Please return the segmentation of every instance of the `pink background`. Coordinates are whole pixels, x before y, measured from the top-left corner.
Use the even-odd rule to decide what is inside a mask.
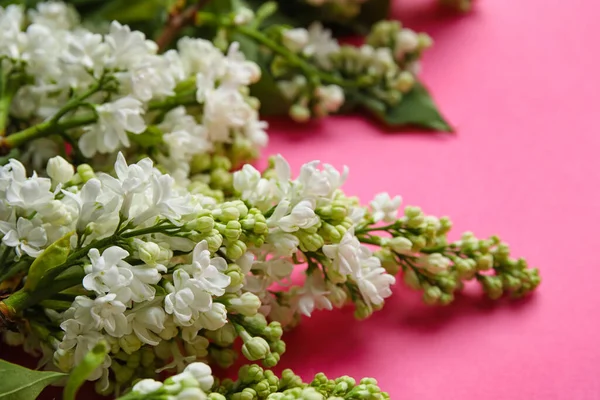
[[[421,305],[417,294],[398,286],[384,309],[365,322],[354,321],[351,310],[316,313],[287,337],[288,349],[280,365],[294,369],[307,378],[321,369],[329,375],[374,376],[394,399],[493,399],[600,399],[600,262],[597,251],[600,216],[600,131],[598,123],[600,56],[600,4],[593,0],[479,0],[474,13],[460,18],[436,12],[432,0],[397,0],[393,15],[413,29],[429,32],[436,42],[425,58],[422,78],[457,131],[457,136],[383,133],[376,124],[362,117],[329,118],[304,130],[283,123],[273,123],[268,154],[283,153],[297,170],[302,163],[314,158],[351,169],[345,190],[367,202],[380,190],[402,195],[406,204],[419,205],[427,212],[453,218],[456,234],[469,229],[481,236],[497,234],[510,244],[516,257],[525,257],[542,271],[542,284],[537,293],[526,301],[491,304],[478,297],[461,298],[448,308],[432,308]]]
[[[541,269],[543,281],[537,293],[526,301],[490,303],[477,296],[462,297],[446,309],[422,306],[418,295],[398,285],[384,309],[365,322],[354,321],[351,310],[316,313],[287,336],[288,349],[280,368],[290,367],[307,379],[318,370],[332,375],[374,376],[394,399],[427,400],[500,399],[600,399],[600,346],[598,230],[600,219],[600,171],[597,157],[600,141],[598,118],[600,6],[595,0],[481,0],[472,15],[457,17],[437,12],[433,0],[400,0],[392,13],[410,27],[430,33],[437,43],[425,56],[423,78],[458,133],[454,135],[384,133],[376,124],[361,116],[331,118],[302,129],[285,122],[273,121],[268,154],[283,153],[297,170],[302,163],[316,158],[339,167],[349,165],[352,174],[344,189],[366,201],[381,190],[403,195],[406,204],[419,205],[428,213],[451,216],[457,233],[470,229],[480,236],[497,234],[512,245],[515,256],[522,256]]]

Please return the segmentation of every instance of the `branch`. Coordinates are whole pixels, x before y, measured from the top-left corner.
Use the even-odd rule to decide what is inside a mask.
[[[180,13],[175,12],[170,15],[167,23],[161,34],[157,37],[156,42],[160,52],[164,51],[168,45],[172,42],[177,35],[183,28],[194,20],[195,16],[199,10],[208,4],[210,0],[198,0],[195,4],[191,5]]]

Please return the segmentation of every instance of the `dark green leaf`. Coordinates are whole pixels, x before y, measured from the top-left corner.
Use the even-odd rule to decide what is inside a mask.
[[[369,110],[389,126],[396,127],[410,127],[410,126],[445,132],[453,132],[452,128],[440,113],[426,88],[422,84],[417,83],[411,92],[405,95],[402,99],[396,106],[383,108],[381,107],[382,103],[371,98],[360,98],[361,104]]]
[[[29,269],[24,288],[29,291],[34,291],[40,282],[48,273],[64,264],[67,259],[70,252],[70,241],[75,232],[70,232],[46,248],[42,254],[36,258]]]
[[[0,400],[31,400],[37,398],[45,387],[53,383],[66,376],[64,373],[47,371],[39,371],[31,370],[21,366],[13,364],[0,359]]]
[[[75,397],[79,389],[93,372],[101,365],[108,353],[108,347],[105,342],[100,342],[89,352],[88,352],[84,358],[71,372],[63,393],[63,400],[75,400]]]

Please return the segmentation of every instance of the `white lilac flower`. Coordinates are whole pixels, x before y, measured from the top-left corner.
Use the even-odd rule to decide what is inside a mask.
[[[216,330],[224,326],[227,322],[227,310],[224,304],[213,302],[209,310],[208,311],[200,312],[197,318],[197,324],[202,328],[210,330]]]
[[[61,323],[60,327],[64,332],[63,338],[59,346],[59,350],[66,351],[72,351],[73,356],[69,368],[81,362],[89,351],[97,344],[104,339],[104,336],[90,325],[76,319],[68,319]],[[99,375],[94,378],[99,379]],[[89,379],[93,379],[92,375]]]
[[[199,102],[204,101],[204,113],[203,124],[206,128],[209,137],[212,142],[231,142],[231,129],[244,127],[250,121],[256,119],[256,112],[248,103],[240,91],[235,88],[230,88],[225,86],[221,86],[215,89],[205,90],[203,98],[198,99]]]
[[[291,260],[284,258],[279,258],[275,257],[265,261],[259,261],[255,262],[252,266],[252,271],[260,272],[266,276],[276,281],[282,281],[290,277],[294,269],[294,265]],[[293,247],[296,251],[298,243],[299,242],[295,242],[295,246]],[[292,235],[288,236],[296,237]]]
[[[76,228],[77,232],[84,232],[90,223],[93,223],[94,229],[97,233],[101,234],[106,231],[110,229],[110,221],[114,219],[116,210],[120,202],[120,198],[113,194],[103,190],[101,182],[98,179],[94,178],[86,182],[78,192],[74,193],[63,190],[62,192],[66,197],[72,201],[79,211]]]
[[[391,275],[387,273],[381,265],[381,261],[376,257],[374,257],[369,249],[363,246],[360,253],[361,263],[361,268],[358,274],[354,277],[363,298],[368,304],[379,305],[383,303],[385,298],[389,297],[392,293],[390,288],[395,282],[395,278]]]
[[[164,302],[165,310],[168,314],[172,314],[177,324],[183,326],[188,326],[193,324],[193,319],[197,318],[199,312],[210,310],[212,303],[212,297],[209,292],[202,289],[200,282],[196,282],[184,269],[177,269],[173,274],[173,284],[166,285],[169,292],[165,298]]]
[[[231,281],[230,277],[223,272],[227,269],[227,263],[225,259],[220,257],[216,257],[212,258],[209,250],[207,241],[203,240],[194,247],[192,264],[187,266],[181,267],[185,270],[194,278],[192,282],[199,290],[203,290],[214,296],[220,296],[224,294]]]
[[[373,218],[374,222],[378,222],[383,220],[385,222],[393,222],[397,219],[398,211],[402,201],[402,199],[400,196],[396,196],[392,199],[388,193],[378,193],[375,197],[370,203],[373,210]]]
[[[100,331],[104,330],[108,335],[119,338],[125,335],[131,333],[131,326],[125,314],[126,307],[117,297],[113,292],[109,294],[91,299],[85,296],[77,296],[73,303],[74,313],[75,319],[91,326],[96,330]]]
[[[127,26],[114,21],[111,24],[109,33],[105,37],[105,42],[109,45],[110,53],[106,63],[110,66],[122,69],[128,69],[132,66],[134,66],[147,56],[156,52],[156,44],[146,40],[144,34],[139,31],[133,31]]]
[[[157,346],[161,340],[158,335],[165,329],[166,314],[163,308],[158,306],[141,306],[141,307],[132,309],[127,317],[131,325],[133,332],[141,342],[153,346]]]
[[[327,296],[329,293],[322,275],[318,272],[314,272],[308,276],[303,287],[299,292],[299,296],[297,300],[297,309],[303,314],[310,317],[315,308],[319,310],[324,309],[330,310],[334,307]]]
[[[4,234],[2,241],[7,247],[14,247],[18,257],[21,257],[23,253],[33,257],[39,256],[43,251],[44,246],[47,244],[47,234],[43,227],[39,225],[39,219],[30,220],[22,217],[16,221],[16,225],[4,221],[0,221],[0,231]]]
[[[86,274],[83,280],[83,285],[85,289],[96,292],[98,294],[105,294],[111,292],[115,292],[120,289],[128,287],[133,282],[133,274],[128,263],[123,260],[129,256],[129,252],[117,246],[112,246],[103,251],[101,256],[97,248],[91,248],[88,254],[91,264],[85,266],[84,270]]]
[[[354,233],[353,229],[349,229],[343,236],[339,244],[334,244],[324,245],[322,249],[325,255],[332,260],[332,268],[334,272],[343,276],[356,274],[360,269],[360,263],[359,254],[361,245]]]
[[[295,232],[301,229],[307,229],[319,223],[320,219],[316,215],[314,211],[315,206],[314,201],[308,200],[302,200],[292,207],[286,199],[279,202],[272,215],[267,222],[270,227],[276,227],[285,232]]]
[[[308,44],[309,40],[309,35],[307,30],[303,28],[287,29],[282,34],[282,42],[285,47],[294,52],[298,52],[302,50]]]
[[[173,220],[177,220],[183,215],[191,213],[194,209],[189,205],[191,196],[187,193],[180,195],[175,186],[175,180],[169,175],[159,175],[153,174],[150,178],[152,196],[147,198],[148,202],[144,210],[135,215],[134,223],[138,225],[153,217],[159,216]]]
[[[323,106],[328,112],[332,113],[338,111],[341,106],[343,105],[345,98],[344,92],[342,88],[337,85],[329,85],[327,86],[319,86],[316,90],[316,95],[321,101]]]
[[[53,182],[63,184],[67,183],[74,175],[75,171],[73,165],[66,161],[63,157],[59,156],[55,156],[49,160],[47,166],[46,170],[48,175]]]
[[[221,84],[236,90],[241,86],[247,86],[257,82],[260,78],[261,74],[261,69],[257,64],[246,60],[244,54],[240,51],[238,42],[235,42],[230,45],[226,56],[223,60],[225,64],[225,69]]]
[[[26,210],[34,211],[43,206],[54,198],[54,194],[51,190],[51,181],[47,178],[39,178],[34,172],[33,176],[23,181],[17,180],[12,180],[6,190],[6,197],[5,199],[8,205]]]
[[[140,101],[131,96],[127,96],[112,102],[103,104],[95,108],[98,115],[98,123],[85,127],[86,132],[82,136],[79,141],[79,146],[83,154],[87,157],[91,157],[98,153],[109,153],[113,152],[122,146],[129,147],[130,143],[128,136],[128,132],[135,134],[139,134],[145,131],[146,125],[142,115],[144,111]]]
[[[65,3],[58,1],[49,1],[45,2],[37,3],[36,9],[29,10],[28,16],[32,23],[42,25],[57,30],[68,30],[73,28],[78,22],[78,16],[75,10]]]
[[[331,54],[339,50],[339,44],[332,36],[331,31],[324,29],[321,23],[315,21],[308,29],[308,43],[303,47],[303,52],[306,56],[313,57],[320,66],[324,68],[331,68],[331,63],[329,57]]]

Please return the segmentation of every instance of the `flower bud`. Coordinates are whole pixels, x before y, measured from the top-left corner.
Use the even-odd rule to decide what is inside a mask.
[[[479,279],[482,285],[484,290],[489,297],[494,300],[500,298],[503,294],[503,288],[502,281],[499,277],[495,276],[482,276]]]
[[[296,234],[300,240],[300,248],[304,251],[308,251],[313,252],[319,250],[324,245],[324,241],[322,237],[316,233],[310,234],[300,231]]]
[[[408,287],[409,287],[416,290],[420,290],[421,288],[421,283],[417,274],[414,270],[409,268],[403,273],[403,277],[404,281]]]
[[[184,389],[180,392],[174,397],[174,400],[206,400],[206,394],[199,388],[193,387],[189,387]]]
[[[238,354],[235,350],[228,348],[223,349],[211,348],[210,350],[210,354],[213,360],[222,368],[228,368],[235,363]]]
[[[265,359],[263,361],[263,365],[268,368],[271,368],[277,365],[280,359],[280,354],[278,353],[269,353]]]
[[[223,238],[219,232],[216,230],[214,228],[211,232],[204,240],[206,240],[208,244],[208,250],[212,253],[213,253],[217,252],[220,248],[223,242]]]
[[[229,322],[222,327],[216,330],[212,331],[205,331],[204,334],[207,338],[214,342],[219,346],[226,347],[232,344],[238,336],[234,326]]]
[[[304,106],[299,104],[295,104],[290,108],[289,113],[290,116],[292,120],[299,123],[303,123],[307,122],[310,118],[311,117],[311,113],[309,109],[308,108]]]
[[[334,284],[328,284],[328,289],[329,293],[327,297],[332,303],[335,307],[340,308],[344,306],[347,300],[347,295],[346,291],[339,286]]]
[[[201,233],[208,233],[212,231],[215,225],[214,219],[209,216],[203,216],[198,218],[187,224],[189,228]]]
[[[253,316],[248,316],[244,317],[243,325],[252,331],[263,331],[267,326],[267,322],[265,316],[262,314],[258,313]]]
[[[448,270],[449,266],[450,266],[451,260],[439,253],[434,253],[428,255],[425,261],[424,268],[428,271],[435,274]]]
[[[189,355],[194,355],[198,358],[206,357],[208,354],[208,348],[210,343],[206,337],[198,335],[196,335],[192,340],[186,341],[184,345],[186,350]],[[184,327],[184,333],[187,332]],[[207,330],[206,332],[211,332]]]
[[[407,93],[412,90],[416,81],[413,74],[407,71],[403,71],[399,74],[398,79],[396,85],[396,89],[403,93]]]
[[[217,168],[212,170],[210,174],[211,178],[211,184],[214,188],[219,189],[226,189],[231,187],[233,182],[232,174],[226,170],[221,168]]]
[[[240,297],[229,300],[229,308],[240,314],[247,316],[252,316],[256,314],[258,310],[261,305],[261,301],[257,296],[252,293],[246,292],[241,295]]]
[[[439,287],[435,286],[427,286],[423,294],[423,300],[426,304],[430,305],[434,305],[438,303],[443,293]]]
[[[288,29],[282,33],[282,44],[288,49],[294,52],[298,52],[302,50],[308,43],[309,39],[309,35],[307,30],[303,28],[297,28],[295,29]]]
[[[224,236],[229,240],[233,241],[237,241],[241,235],[242,231],[242,228],[240,222],[236,220],[230,220],[227,224],[224,232]],[[231,209],[236,210],[237,213],[237,209],[233,208]],[[238,256],[236,259],[239,258]]]
[[[389,243],[389,247],[395,252],[401,254],[407,254],[411,253],[412,248],[413,244],[410,240],[404,237],[395,237],[390,239]]]
[[[119,344],[120,348],[128,354],[132,354],[140,349],[142,345],[142,343],[139,339],[135,334],[129,334],[119,338]]]
[[[95,178],[95,174],[94,171],[90,165],[86,164],[81,164],[77,166],[77,174],[83,183],[87,183],[90,179]]]
[[[236,221],[240,218],[240,212],[237,207],[231,206],[227,206],[229,207],[223,207],[222,210],[222,214],[220,215],[220,219],[224,222],[240,222]]]
[[[197,154],[193,156],[191,164],[191,173],[194,174],[208,170],[211,168],[211,158],[210,154],[206,153],[200,153],[202,154]]]
[[[136,241],[138,253],[140,260],[147,264],[152,265],[156,264],[161,255],[161,249],[159,245],[154,242],[138,242]]]
[[[253,361],[264,359],[270,352],[269,344],[266,340],[261,337],[255,336],[245,342],[242,348],[242,352],[248,360]]]
[[[494,261],[493,255],[491,254],[486,254],[476,259],[477,266],[477,270],[482,271],[488,270],[493,267]]]
[[[209,391],[212,387],[214,383],[214,377],[213,379],[211,368],[207,365],[203,363],[199,362],[195,362],[190,364],[186,367],[184,371],[191,374],[200,384],[200,389],[205,391]]]
[[[50,158],[47,164],[46,172],[51,179],[54,184],[64,184],[71,180],[75,173],[74,167],[68,162],[60,156],[57,156]]]
[[[404,53],[409,53],[413,52],[417,50],[419,45],[419,38],[416,32],[410,29],[403,29],[397,34],[396,41],[397,42],[396,47],[397,51]]]
[[[152,379],[143,379],[136,383],[131,390],[132,392],[144,395],[150,394],[155,392],[162,388],[163,384],[159,382]]]
[[[243,241],[237,240],[235,242],[231,243],[227,246],[226,247],[226,256],[230,259],[235,261],[236,260],[243,256],[246,251],[247,251],[247,247],[245,243]]]

